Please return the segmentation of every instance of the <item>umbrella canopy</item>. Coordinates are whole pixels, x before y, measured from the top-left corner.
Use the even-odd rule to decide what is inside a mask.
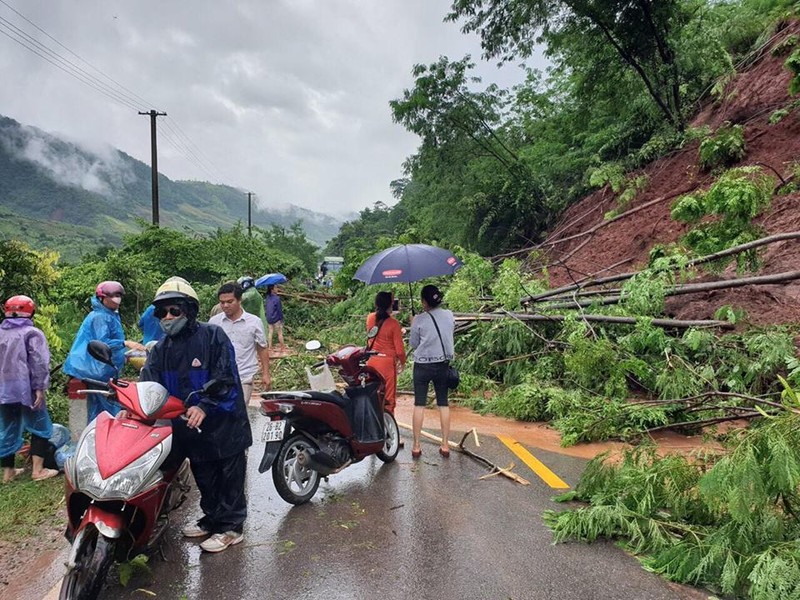
[[[353,278],[368,284],[409,282],[414,282],[431,277],[451,275],[464,264],[448,250],[424,244],[407,244],[389,248],[370,257],[361,265],[355,274]]]
[[[255,287],[265,287],[271,285],[275,285],[285,283],[287,282],[287,278],[283,274],[279,273],[270,273],[261,277],[255,281]]]

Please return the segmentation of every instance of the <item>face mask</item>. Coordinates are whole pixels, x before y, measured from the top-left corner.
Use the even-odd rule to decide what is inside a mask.
[[[182,331],[188,322],[186,315],[177,318],[168,320],[164,319],[160,321],[160,326],[167,336],[171,337],[176,335]]]
[[[107,297],[110,302],[118,307],[120,306],[122,299],[123,298],[116,296],[118,297]]]

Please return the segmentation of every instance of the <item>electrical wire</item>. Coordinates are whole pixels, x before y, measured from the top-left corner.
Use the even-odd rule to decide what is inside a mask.
[[[155,105],[126,87],[86,60],[59,41],[4,0],[0,0],[0,3],[77,59],[89,68],[100,75],[111,84],[96,76],[18,27],[10,21],[0,16],[0,33],[34,54],[101,94],[119,104],[136,111],[141,111],[141,104],[148,106]],[[162,127],[158,127],[163,137],[169,143],[191,164],[212,179],[224,180],[216,166],[185,133],[172,118],[172,124],[167,126],[171,134]]]

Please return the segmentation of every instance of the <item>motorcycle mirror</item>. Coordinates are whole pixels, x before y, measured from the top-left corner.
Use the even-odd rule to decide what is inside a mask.
[[[91,357],[98,361],[113,367],[112,352],[110,347],[105,343],[98,340],[91,340],[88,345],[88,352]]]
[[[377,336],[379,329],[377,326],[374,326],[369,330],[367,335],[368,339],[371,339]]]
[[[322,345],[320,341],[318,340],[309,340],[305,345],[306,350],[312,351],[320,349]]]

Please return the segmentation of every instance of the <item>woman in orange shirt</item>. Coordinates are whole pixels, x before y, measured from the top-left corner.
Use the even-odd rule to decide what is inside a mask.
[[[391,316],[392,294],[388,292],[379,292],[375,298],[375,305],[376,311],[367,316],[366,327],[368,332],[374,325],[379,327],[377,335],[369,341],[368,345],[370,349],[381,353],[381,355],[370,358],[367,364],[377,370],[384,378],[386,382],[385,395],[385,407],[388,412],[394,414],[396,399],[397,377],[399,369],[405,365],[406,357],[402,337],[401,327],[398,321]]]

